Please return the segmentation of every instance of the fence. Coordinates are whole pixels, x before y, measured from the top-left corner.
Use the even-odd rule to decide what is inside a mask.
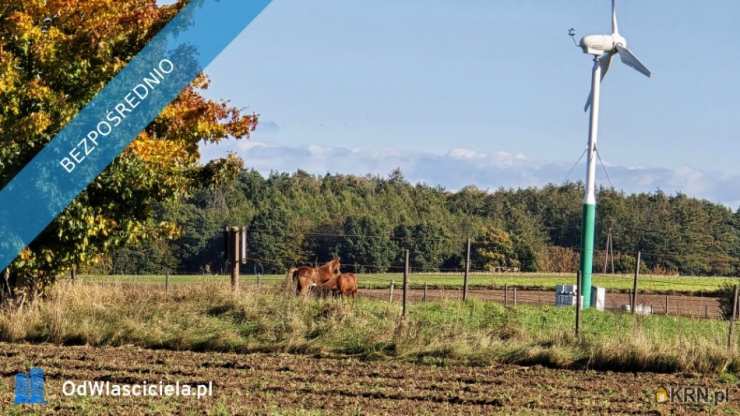
[[[358,271],[367,270],[385,270],[381,279],[367,279],[360,294],[368,297],[401,302],[401,316],[407,315],[409,302],[428,301],[438,299],[477,299],[515,306],[520,304],[543,305],[554,305],[554,292],[551,288],[558,284],[576,283],[574,273],[563,273],[547,276],[552,280],[544,283],[531,278],[519,284],[506,281],[519,270],[506,259],[486,265],[488,271],[472,270],[471,256],[473,242],[467,238],[460,261],[462,267],[434,267],[435,271],[423,273],[413,273],[408,247],[399,254],[403,264],[373,264],[343,263],[342,268]],[[639,276],[644,267],[644,257],[652,258],[654,263],[659,264],[656,260],[662,254],[637,252],[632,255],[614,252],[609,241],[607,250],[603,254],[603,271],[607,272],[610,259],[612,274],[601,274],[612,279],[625,278],[609,289],[605,309],[612,311],[636,311],[638,305],[654,314],[681,316],[703,319],[719,319],[724,317],[720,298],[709,296],[677,295],[670,292],[719,292],[717,282],[709,283],[700,279],[684,280],[663,276]],[[244,227],[227,227],[224,232],[226,263],[224,269],[230,272],[230,284],[233,292],[238,293],[240,278],[240,265],[251,265],[253,270],[269,268],[278,270],[292,263],[286,259],[262,258],[250,254],[248,248],[248,230]],[[634,271],[631,276],[614,274],[614,257],[631,257],[634,261]],[[731,309],[728,339],[732,339],[732,333],[737,315],[737,284],[735,286],[734,304]],[[334,235],[326,234],[322,237],[375,240],[388,236]],[[243,279],[245,284],[261,284],[268,281],[260,274]],[[576,316],[576,335],[580,329],[580,309]],[[168,274],[164,283],[165,292],[169,290],[170,279]],[[577,254],[575,250],[567,249],[569,258]],[[283,280],[279,275],[270,280]],[[649,293],[640,293],[644,288],[649,289]],[[575,269],[574,261],[570,261],[571,269]],[[396,282],[402,283],[398,288]]]

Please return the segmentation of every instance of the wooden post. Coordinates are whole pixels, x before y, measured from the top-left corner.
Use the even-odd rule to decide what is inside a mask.
[[[608,262],[609,258],[609,251],[611,236],[611,229],[609,229],[609,231],[607,235],[607,239],[605,245],[605,253],[603,270],[603,274],[607,273]]]
[[[169,270],[166,274],[165,279],[165,296],[166,298],[168,294],[169,282],[170,274]]]
[[[409,264],[409,252],[408,248],[405,252],[405,262],[403,278],[402,297],[402,316],[405,317],[407,312],[407,292],[408,286]]]
[[[517,287],[514,287],[513,290],[513,305],[516,306],[517,304]]]
[[[639,273],[641,260],[641,253],[642,252],[638,251],[636,257],[636,264],[634,274],[631,302],[631,313],[635,315],[636,302],[637,290]]]
[[[504,286],[504,302],[505,306],[508,306],[508,286],[506,283]]]
[[[610,242],[609,240],[610,247],[609,251],[610,255],[611,265],[611,273],[615,275],[614,255],[613,242],[613,238],[611,238],[611,229],[610,231]]]
[[[708,319],[709,317],[708,310],[708,306],[706,303],[704,306],[704,315],[705,319]]]
[[[77,267],[74,263],[70,271],[70,277],[72,281],[76,280],[77,274]]]
[[[737,320],[738,310],[738,293],[740,285],[736,284],[734,288],[733,297],[732,308],[732,312],[730,318],[728,333],[728,350],[732,352],[735,347],[734,332],[735,321]]]
[[[240,230],[238,227],[234,227],[231,229],[231,233],[230,237],[232,242],[231,253],[230,252],[231,267],[231,289],[234,294],[238,293],[239,289],[240,260],[241,253],[240,250]]]
[[[669,296],[667,295],[665,295],[665,315],[668,315],[669,313]]]
[[[389,302],[393,303],[393,301],[394,281],[391,281],[389,287]]]
[[[576,339],[580,339],[581,314],[581,275],[580,271],[581,270],[577,271],[576,288],[575,292],[576,294],[576,316],[575,331]]]
[[[464,276],[463,293],[462,298],[464,302],[467,300],[468,292],[468,279],[470,266],[471,242],[470,238],[467,239],[466,252],[465,265]]]
[[[427,282],[424,283],[423,296],[423,302],[426,302],[427,300]]]

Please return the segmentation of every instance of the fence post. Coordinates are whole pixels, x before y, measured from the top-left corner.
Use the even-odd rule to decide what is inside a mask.
[[[576,279],[576,291],[575,289],[576,297],[576,316],[575,331],[576,339],[580,339],[581,314],[581,273],[578,269]]]
[[[504,302],[505,306],[508,306],[508,286],[506,283],[504,286]]]
[[[465,266],[464,275],[463,294],[462,298],[464,303],[467,299],[468,293],[468,280],[470,265],[470,261],[471,241],[469,237],[467,240],[466,251]]]
[[[638,251],[636,257],[636,264],[635,268],[633,284],[631,302],[631,314],[635,314],[636,301],[638,281],[639,273],[641,258],[641,253],[642,252]]]
[[[70,272],[70,277],[72,281],[76,280],[77,274],[77,268],[76,264],[73,264],[71,269]]]
[[[409,252],[408,248],[405,252],[405,261],[403,278],[402,297],[402,316],[405,317],[407,312],[407,292],[408,286],[409,264]]]
[[[668,315],[669,313],[669,296],[667,295],[665,295],[665,315]]]
[[[427,282],[425,282],[424,285],[423,298],[423,302],[426,302],[427,300]]]
[[[237,227],[232,227],[230,236],[231,238],[232,244],[230,256],[231,264],[231,289],[234,294],[238,293],[239,289],[240,260],[241,255],[240,244],[241,240],[240,235],[240,229]]]
[[[165,297],[166,299],[168,295],[169,281],[170,274],[169,270],[166,274],[165,279]]]
[[[517,289],[516,285],[513,289],[513,305],[516,306],[517,304]]]
[[[735,321],[737,320],[738,310],[738,293],[740,285],[736,284],[734,288],[732,306],[732,312],[730,318],[728,333],[728,350],[732,352],[735,347],[734,332]]]
[[[392,302],[393,300],[394,282],[395,281],[391,281],[389,287],[389,302],[393,303]]]
[[[704,306],[704,315],[705,319],[708,319],[709,317],[708,310],[708,306],[706,303]]]

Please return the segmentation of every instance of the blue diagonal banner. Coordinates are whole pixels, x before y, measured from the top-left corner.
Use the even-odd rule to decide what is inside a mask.
[[[0,191],[0,271],[8,266],[24,248],[29,244],[129,145],[132,140],[156,118],[163,108],[177,97],[181,91],[261,13],[272,0],[191,0],[103,90],[38,154]]]

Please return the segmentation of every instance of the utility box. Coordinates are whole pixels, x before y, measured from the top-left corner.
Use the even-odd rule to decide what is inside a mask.
[[[556,285],[555,302],[555,306],[576,306],[576,295],[577,285]],[[583,304],[581,296],[581,306]]]
[[[645,315],[643,316],[652,315],[653,313],[653,309],[652,305],[641,304],[637,304],[636,306],[635,304],[635,314],[640,315]],[[627,312],[631,312],[631,305],[627,304],[622,306],[623,310]]]
[[[576,306],[576,296],[577,285],[556,285],[555,302],[555,306]],[[604,287],[597,287],[593,286],[591,294],[591,306],[596,309],[602,311],[605,309],[606,291]],[[583,304],[583,299],[581,295],[581,307]]]
[[[605,310],[606,288],[593,286],[591,293],[591,306],[596,309],[601,311]]]

